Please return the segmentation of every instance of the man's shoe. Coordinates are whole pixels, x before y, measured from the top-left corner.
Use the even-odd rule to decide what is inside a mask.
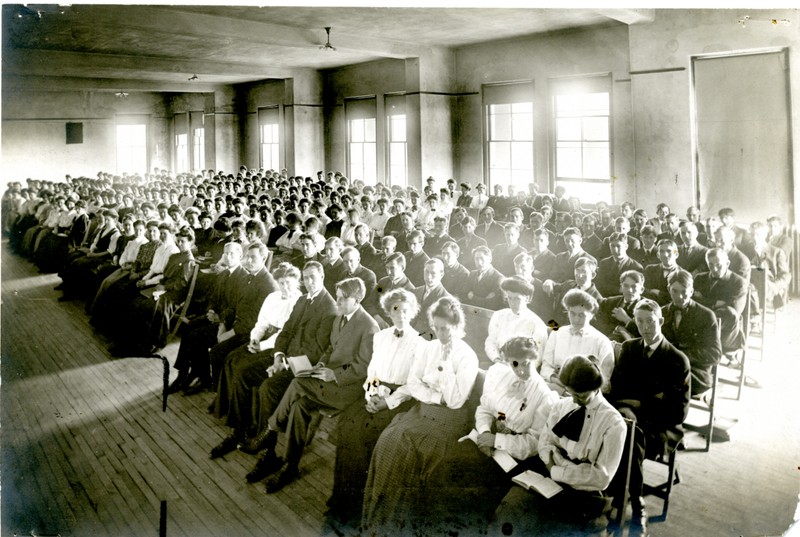
[[[212,416],[215,412],[216,406],[216,398],[214,398],[210,403],[207,409],[208,414],[212,414]],[[233,449],[235,449],[237,445],[234,445]]]
[[[186,384],[183,390],[184,395],[188,396],[195,395],[200,393],[205,392],[210,390],[210,383],[196,379],[196,382],[192,381],[192,382]]]
[[[645,508],[643,499],[639,497],[638,502],[632,502],[632,518],[629,530],[629,537],[646,537],[649,535],[648,524],[648,517]]]
[[[185,389],[189,383],[188,375],[183,377],[179,375],[169,386],[167,390],[167,394],[174,394],[181,391]]]
[[[255,436],[239,444],[238,449],[243,452],[250,455],[255,455],[264,450],[275,446],[277,437],[269,428],[263,430]]]
[[[277,492],[289,484],[295,481],[299,478],[299,473],[298,469],[295,465],[288,463],[284,463],[279,470],[267,479],[265,487],[265,492],[269,494]]]
[[[283,460],[277,457],[274,452],[270,450],[260,457],[251,471],[246,476],[247,483],[255,483],[260,481],[280,470],[283,465]]]
[[[239,437],[233,433],[227,437],[219,444],[212,449],[210,455],[211,459],[215,459],[223,456],[235,450],[237,445],[239,441]]]

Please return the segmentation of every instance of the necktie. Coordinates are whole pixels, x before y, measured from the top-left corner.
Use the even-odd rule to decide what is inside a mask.
[[[556,436],[565,437],[576,442],[579,440],[585,418],[586,411],[585,406],[579,406],[578,408],[572,411],[563,417],[559,421],[553,428],[553,432]]]
[[[681,320],[682,320],[682,311],[681,309],[677,309],[675,310],[674,321],[674,326],[676,330],[679,328]]]
[[[394,336],[399,337],[397,338],[402,338],[404,334],[404,331],[400,329],[395,328],[394,332]]]
[[[584,330],[582,329],[575,328],[571,327],[570,329],[570,333],[574,336],[581,337],[584,335]]]
[[[346,325],[348,321],[347,317],[343,315],[340,321],[340,332],[343,330]]]

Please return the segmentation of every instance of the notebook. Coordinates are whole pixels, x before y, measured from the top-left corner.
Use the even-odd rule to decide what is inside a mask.
[[[531,470],[526,471],[512,478],[513,482],[529,490],[533,489],[546,498],[551,498],[563,490],[561,486],[551,479]]]

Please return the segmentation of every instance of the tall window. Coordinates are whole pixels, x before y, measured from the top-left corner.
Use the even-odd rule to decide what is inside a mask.
[[[196,171],[205,169],[204,125],[204,114],[201,112],[191,112],[190,117],[192,133],[192,169]]]
[[[174,115],[173,120],[175,139],[175,169],[177,173],[185,173],[190,171],[189,138],[189,113],[180,113]]]
[[[345,101],[345,112],[347,121],[349,178],[353,181],[359,179],[368,184],[376,183],[377,169],[376,116],[376,101],[373,97],[369,99],[357,99]]]
[[[388,156],[387,163],[389,184],[407,186],[407,138],[406,129],[405,96],[392,95],[385,98],[385,108],[387,116],[387,135],[386,142],[388,146]]]
[[[121,124],[116,126],[116,141],[117,171],[119,174],[126,173],[138,173],[142,174],[146,173],[148,169],[147,160],[147,133],[146,124]]]
[[[260,150],[260,166],[268,170],[281,170],[280,157],[280,136],[279,127],[280,119],[278,106],[277,107],[261,108],[258,111],[259,128]]]
[[[611,182],[610,77],[605,76],[552,81],[555,140],[556,183],[564,186],[569,194],[575,193],[587,201],[611,201]]]
[[[516,188],[527,189],[527,185],[534,181],[534,157],[533,86],[531,82],[483,86],[483,92],[486,120],[487,167],[490,186],[502,185],[507,193],[508,186],[512,185]]]

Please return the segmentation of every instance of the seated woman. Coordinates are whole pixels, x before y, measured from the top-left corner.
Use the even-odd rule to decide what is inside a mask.
[[[491,366],[487,372],[479,405],[475,413],[475,428],[472,433],[473,441],[463,441],[449,447],[447,456],[431,480],[439,485],[439,493],[431,498],[431,508],[437,510],[433,520],[444,520],[449,528],[465,527],[470,533],[482,533],[499,503],[512,485],[511,477],[527,469],[525,461],[537,454],[538,442],[551,408],[559,399],[535,370],[539,346],[531,337],[516,336],[505,342],[500,351],[502,361]],[[491,458],[499,451],[504,452],[521,463],[507,473]]]
[[[533,285],[516,276],[503,279],[501,286],[505,300],[510,307],[495,312],[490,319],[485,347],[486,355],[494,362],[498,362],[500,358],[500,347],[514,336],[523,336],[532,337],[538,348],[542,350],[547,339],[547,328],[543,321],[532,311],[527,307],[535,293]]]
[[[568,322],[568,316],[562,306],[562,301],[567,292],[573,289],[579,289],[589,294],[598,302],[603,298],[594,285],[594,279],[597,274],[597,262],[591,258],[582,257],[576,261],[573,273],[574,279],[558,283],[551,280],[544,281],[543,289],[550,298],[552,302],[552,319],[556,326],[565,326]],[[551,324],[548,319],[548,324]]]
[[[417,401],[411,410],[396,417],[380,436],[373,452],[364,495],[362,525],[370,532],[398,534],[402,531],[410,533],[415,526],[427,523],[423,507],[426,500],[428,478],[443,460],[447,452],[470,427],[470,417],[464,406],[470,395],[479,368],[476,354],[463,339],[464,314],[460,304],[455,298],[445,297],[432,304],[428,314],[437,339],[423,343],[415,359],[406,385],[398,389],[400,393],[409,395]]]
[[[373,354],[367,370],[367,380],[364,385],[366,404],[364,400],[357,401],[339,415],[336,435],[337,443],[332,494],[328,501],[328,517],[336,519],[340,522],[360,521],[364,489],[373,449],[380,435],[396,415],[412,408],[414,401],[409,393],[398,389],[406,384],[411,367],[421,345],[425,342],[409,323],[418,313],[419,305],[413,293],[401,288],[392,290],[382,295],[380,304],[393,325],[375,334],[373,342]]]
[[[562,303],[567,312],[570,323],[551,333],[545,346],[540,371],[542,378],[556,391],[562,395],[566,394],[565,387],[561,384],[559,375],[561,367],[568,357],[581,354],[594,356],[604,376],[604,392],[608,391],[608,383],[614,368],[613,348],[610,340],[589,323],[598,309],[598,303],[591,295],[578,289],[571,289],[564,297]]]
[[[609,486],[622,458],[626,429],[622,416],[599,392],[604,380],[600,370],[593,361],[583,355],[576,355],[567,360],[561,370],[559,378],[570,397],[559,400],[552,408],[538,442],[538,460],[534,460],[533,469],[559,483],[563,490],[548,500],[537,492],[516,486],[506,495],[497,511],[490,535],[578,535],[605,534],[611,502],[604,492]]]

